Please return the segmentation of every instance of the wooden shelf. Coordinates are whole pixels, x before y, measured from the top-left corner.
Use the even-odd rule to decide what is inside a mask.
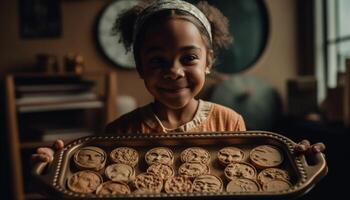
[[[23,113],[36,112],[55,111],[63,110],[82,109],[91,109],[102,108],[105,104],[101,101],[95,100],[97,101],[76,101],[61,103],[54,103],[38,104],[26,105],[18,106],[18,112]]]
[[[11,184],[12,192],[14,199],[41,199],[42,196],[37,194],[24,194],[28,185],[23,185],[28,179],[24,180],[24,177],[28,177],[29,170],[22,170],[30,167],[28,163],[21,162],[30,159],[21,155],[30,155],[33,150],[38,147],[48,147],[52,145],[54,141],[40,141],[37,134],[34,138],[27,126],[35,122],[50,125],[53,123],[65,123],[64,125],[70,124],[71,120],[66,121],[69,117],[74,118],[73,122],[84,128],[90,129],[91,124],[96,123],[102,123],[92,127],[97,127],[101,128],[116,117],[116,112],[117,78],[115,72],[105,72],[101,73],[94,73],[84,74],[78,77],[96,77],[90,79],[97,83],[99,79],[102,84],[93,84],[98,90],[90,90],[96,93],[96,99],[62,101],[62,100],[55,102],[55,98],[50,102],[45,103],[40,101],[36,102],[31,99],[30,103],[26,102],[22,104],[17,102],[18,98],[16,84],[21,84],[21,87],[32,78],[34,80],[42,78],[44,80],[65,77],[77,77],[77,74],[57,74],[35,73],[7,74],[5,78],[6,96],[7,137],[9,145],[9,151],[11,173],[10,177],[12,177]],[[94,119],[89,121],[85,121],[88,117]],[[66,138],[65,143],[70,142]],[[100,89],[100,87],[102,85],[104,89]],[[80,123],[81,121],[86,123]]]

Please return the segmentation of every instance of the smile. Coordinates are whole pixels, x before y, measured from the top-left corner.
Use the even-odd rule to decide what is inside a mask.
[[[184,91],[188,88],[187,87],[184,87],[180,88],[158,88],[162,91],[168,93],[179,93]]]

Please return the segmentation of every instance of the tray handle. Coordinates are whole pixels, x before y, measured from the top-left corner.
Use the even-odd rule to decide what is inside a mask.
[[[45,193],[43,194],[48,195],[46,192],[48,192],[52,190],[52,188],[50,184],[50,178],[52,177],[51,172],[52,174],[52,169],[49,169],[52,167],[50,167],[52,162],[37,162],[39,163],[35,163],[31,171],[31,174],[37,185],[35,186],[38,188],[40,188],[40,192]],[[46,170],[47,168],[47,172],[45,172]]]
[[[306,181],[309,185],[309,183],[314,183],[314,184],[320,181],[328,172],[328,168],[324,154],[320,152],[317,153],[309,155],[308,156],[312,162],[312,164],[309,164],[306,159],[306,156],[303,156],[302,162],[303,162],[307,175],[307,179]]]

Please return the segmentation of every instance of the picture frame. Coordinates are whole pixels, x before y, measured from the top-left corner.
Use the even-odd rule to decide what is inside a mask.
[[[20,34],[21,38],[55,38],[60,37],[62,32],[62,28],[61,9],[60,0],[19,0]]]

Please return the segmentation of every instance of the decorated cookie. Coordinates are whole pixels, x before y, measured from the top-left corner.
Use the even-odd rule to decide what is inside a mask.
[[[256,147],[250,151],[250,159],[253,164],[258,168],[267,168],[276,167],[280,165],[283,161],[283,156],[279,149],[273,146],[269,145],[263,145]]]
[[[205,175],[201,175],[195,178],[195,179],[193,182],[193,192],[221,192],[223,189],[223,184],[222,180],[218,177],[213,175],[207,174]]]
[[[179,167],[178,171],[179,175],[184,176],[190,178],[194,178],[200,175],[208,174],[210,173],[210,169],[208,165],[197,162],[198,163],[184,163]]]
[[[67,180],[67,185],[69,189],[70,190],[74,192],[81,193],[91,193],[95,192],[97,188],[103,181],[102,177],[97,173],[92,171],[86,170],[82,171],[80,171],[75,173],[70,177]]]
[[[289,181],[290,179],[290,178],[287,171],[281,169],[275,168],[267,168],[263,170],[258,174],[258,175],[257,179],[261,185],[263,185],[273,180],[284,180]]]
[[[259,185],[255,180],[244,178],[236,178],[229,182],[226,188],[226,191],[229,192],[256,192],[260,190],[260,186]]]
[[[109,182],[105,182],[98,187],[96,191],[96,194],[99,195],[109,195],[126,194],[130,194],[131,192],[129,186],[126,184],[118,182],[108,181]]]
[[[166,193],[188,193],[192,192],[192,183],[188,178],[181,176],[176,176],[167,180],[164,185],[164,189]]]
[[[173,168],[171,166],[163,164],[159,164],[159,163],[157,164],[153,164],[148,167],[147,172],[156,174],[156,175],[161,177],[164,180],[166,180],[174,176],[175,173]]]
[[[242,161],[243,161],[244,157],[244,153],[241,149],[234,147],[227,147],[220,149],[217,154],[217,157],[219,161],[222,165],[227,165],[233,162]]]
[[[86,170],[100,171],[105,165],[106,161],[106,152],[100,148],[92,146],[89,146],[81,148],[74,154],[74,162],[79,169]]]
[[[157,175],[152,173],[142,173],[138,175],[137,176],[134,183],[137,190],[137,193],[160,193],[162,189],[163,185],[163,181],[160,176]]]
[[[145,159],[147,164],[150,165],[158,163],[162,164],[166,164],[171,166],[173,164],[174,160],[173,152],[168,148],[164,147],[159,147],[149,150],[145,155]]]
[[[115,149],[110,153],[110,157],[113,162],[118,163],[130,165],[130,166],[135,167],[137,164],[139,160],[139,156],[138,152],[134,149],[127,147],[120,147]]]
[[[124,164],[111,164],[113,165],[109,165],[105,170],[105,174],[108,179],[119,182],[127,183],[134,180],[135,178],[135,172],[134,168],[128,165]]]
[[[208,151],[202,148],[198,147],[190,147],[192,148],[188,148],[181,152],[181,156],[180,154],[181,160],[183,162],[199,162],[205,164],[209,164],[210,160],[210,155]]]
[[[230,180],[232,180],[236,178],[242,178],[255,179],[257,174],[255,167],[248,163],[244,162],[236,162],[234,163],[228,164],[224,170],[225,177],[229,179]]]
[[[290,188],[291,187],[291,183],[289,181],[283,180],[272,180],[272,181],[265,183],[262,187],[264,191],[266,191],[273,192],[286,190]]]

